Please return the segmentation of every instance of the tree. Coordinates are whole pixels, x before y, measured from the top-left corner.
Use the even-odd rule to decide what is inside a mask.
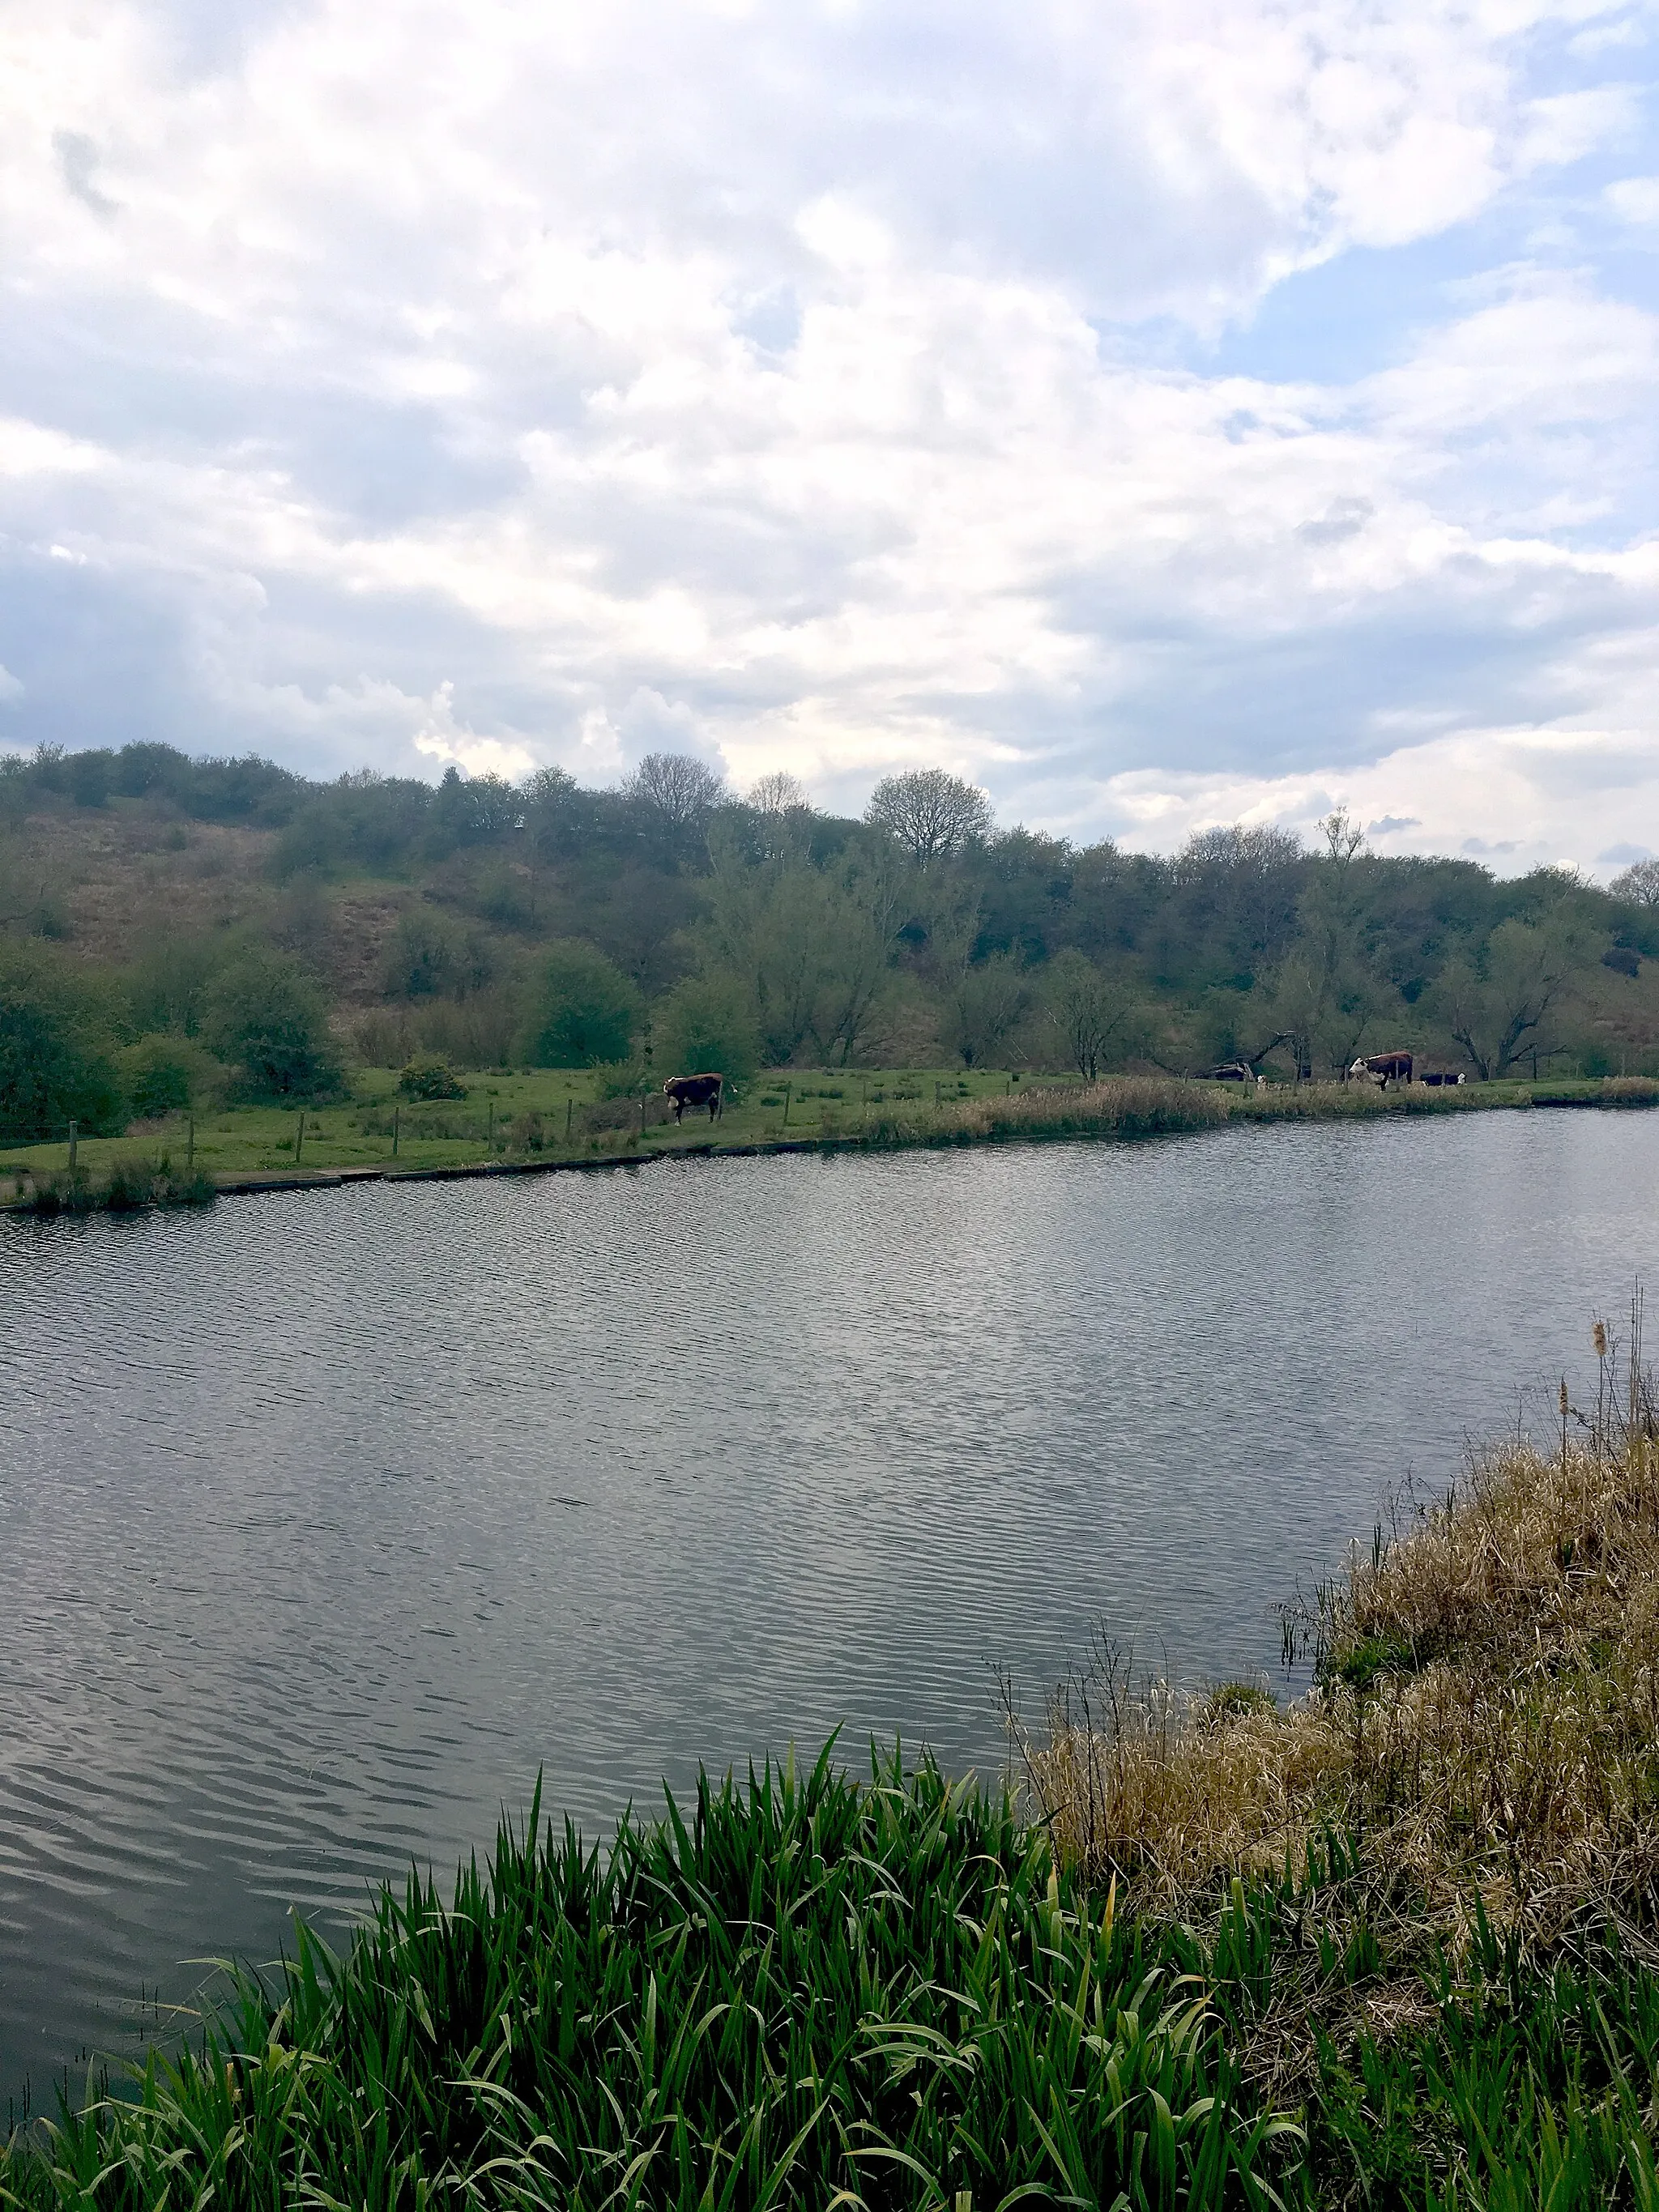
[[[1513,918],[1501,923],[1474,957],[1449,963],[1435,995],[1443,1020],[1480,1079],[1498,1079],[1526,1057],[1551,1054],[1563,1048],[1556,1030],[1565,1011],[1571,981],[1588,957],[1582,931],[1565,915],[1553,914],[1534,924]]]
[[[784,771],[775,771],[760,779],[751,788],[746,802],[754,817],[754,849],[761,862],[775,862],[805,851],[810,845],[814,816],[805,788],[794,776]]]
[[[866,811],[864,820],[893,837],[922,870],[985,839],[993,825],[991,801],[982,790],[937,768],[890,775],[877,783]]]
[[[123,1097],[97,1012],[76,982],[41,951],[0,945],[0,1127],[11,1140],[60,1136],[71,1121],[88,1134],[118,1132],[123,1121]]]
[[[554,946],[544,963],[539,981],[532,1024],[529,1057],[534,1065],[559,1067],[580,1067],[629,1059],[641,1023],[641,1007],[638,989],[608,960],[590,945],[571,941]]]
[[[1166,932],[1183,941],[1182,967],[1195,962],[1216,981],[1235,978],[1243,986],[1276,963],[1295,935],[1297,908],[1310,862],[1295,836],[1273,827],[1232,825],[1202,830],[1190,838],[1171,864]]]
[[[325,1004],[313,979],[296,960],[270,950],[246,953],[217,977],[206,995],[203,1027],[207,1042],[218,1057],[234,1069],[234,1088],[244,1097],[272,1101],[304,1100],[338,1091],[343,1072],[329,1031]]]
[[[810,804],[805,788],[796,777],[786,771],[777,770],[759,778],[749,792],[747,803],[757,813],[764,816],[781,816],[807,810]]]
[[[760,1062],[760,1036],[752,998],[741,978],[716,970],[684,980],[659,1002],[654,1024],[656,1058],[665,1073],[721,1073],[734,1092],[755,1074]]]
[[[678,832],[698,828],[726,797],[725,784],[718,772],[693,756],[680,754],[656,753],[647,755],[623,787],[627,798],[659,818],[665,827]]]
[[[107,750],[96,749],[80,751],[69,756],[65,764],[66,782],[74,803],[82,808],[100,808],[106,805],[115,771],[116,757]]]
[[[1326,860],[1345,868],[1364,849],[1364,832],[1353,821],[1346,805],[1339,804],[1328,816],[1321,819],[1316,825],[1326,843]]]
[[[965,966],[947,990],[943,1031],[946,1041],[968,1067],[995,1063],[1008,1038],[1030,1009],[1033,995],[1029,980],[1009,954],[999,953],[982,962]]]
[[[1613,878],[1608,886],[1609,895],[1644,908],[1659,908],[1659,859],[1649,858],[1636,862]]]
[[[485,988],[495,980],[496,955],[487,935],[475,927],[464,928],[430,906],[416,904],[404,912],[385,945],[380,981],[386,996],[410,999],[448,995],[461,997]]]
[[[1113,1044],[1123,1047],[1136,1019],[1136,1001],[1124,975],[1108,973],[1075,948],[1065,948],[1051,962],[1045,980],[1044,995],[1048,1020],[1060,1043],[1067,1062],[1089,1081],[1096,1080]]]
[[[223,1073],[206,1051],[186,1037],[175,1034],[147,1035],[118,1055],[120,1080],[129,1109],[138,1119],[157,1118],[200,1104],[220,1086]]]
[[[1312,878],[1297,906],[1296,933],[1261,991],[1262,1010],[1280,1042],[1290,1044],[1298,1081],[1319,1073],[1339,1077],[1351,1066],[1372,1024],[1398,996],[1376,972],[1368,947],[1350,872],[1358,843],[1340,812],[1321,825],[1327,836],[1328,854],[1315,863]]]

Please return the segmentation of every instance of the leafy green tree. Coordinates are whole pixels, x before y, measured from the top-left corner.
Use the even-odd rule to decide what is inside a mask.
[[[0,1128],[14,1139],[60,1136],[71,1121],[88,1134],[118,1132],[125,1119],[122,1093],[100,1011],[80,984],[40,949],[0,944]]]
[[[1360,836],[1340,809],[1320,825],[1327,838],[1327,854],[1316,860],[1296,908],[1295,933],[1258,994],[1263,1022],[1289,1047],[1298,1080],[1321,1075],[1339,1076],[1353,1063],[1374,1028],[1390,1015],[1404,1012],[1398,993],[1376,969],[1368,945],[1354,865],[1360,848]]]
[[[1451,962],[1443,975],[1434,998],[1442,1019],[1480,1079],[1498,1079],[1523,1060],[1551,1056],[1563,1048],[1566,1025],[1571,1016],[1574,978],[1583,971],[1591,956],[1583,932],[1569,915],[1557,911],[1532,924],[1515,917],[1500,923],[1474,955]]]
[[[538,982],[531,1026],[529,1058],[537,1066],[577,1067],[628,1060],[641,1019],[641,1001],[636,988],[614,964],[590,945],[574,940],[555,945],[545,960]]]
[[[204,1103],[220,1085],[223,1072],[208,1052],[189,1038],[178,1035],[149,1035],[125,1048],[116,1056],[120,1081],[131,1114],[143,1120],[187,1110]]]
[[[77,806],[100,809],[106,805],[115,774],[116,757],[106,749],[82,750],[69,756],[65,764],[65,777],[71,797]]]
[[[719,1072],[736,1091],[755,1075],[761,1060],[761,1039],[752,998],[740,977],[715,971],[685,979],[660,1001],[654,1025],[655,1058],[665,1075]]]
[[[313,979],[296,960],[274,951],[256,950],[243,956],[217,977],[207,993],[203,1028],[207,1043],[233,1071],[234,1088],[250,1099],[299,1100],[334,1094],[342,1085],[342,1071],[329,1030],[325,1000]]]

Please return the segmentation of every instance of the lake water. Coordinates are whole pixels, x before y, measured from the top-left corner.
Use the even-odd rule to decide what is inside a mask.
[[[1357,1126],[1250,1127],[1151,1143],[678,1163],[634,1171],[267,1195],[192,1214],[0,1225],[0,2100],[32,2081],[36,2108],[84,2051],[131,2049],[138,1999],[186,1994],[208,1956],[274,1956],[293,1905],[337,1923],[412,1855],[446,1869],[545,1772],[544,1799],[592,1831],[695,1773],[827,1733],[928,1741],[951,1767],[1001,1761],[992,1665],[1010,1666],[1033,1708],[1099,1620],[1185,1674],[1276,1664],[1275,1601],[1370,1529],[1381,1498],[1410,1470],[1431,1488],[1455,1472],[1465,1438],[1508,1425],[1560,1370],[1587,1371],[1591,1311],[1618,1311],[1659,1247],[1659,1115],[1533,1112]]]

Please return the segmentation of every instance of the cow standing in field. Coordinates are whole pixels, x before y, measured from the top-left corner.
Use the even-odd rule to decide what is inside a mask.
[[[1350,1079],[1372,1080],[1381,1088],[1386,1089],[1390,1081],[1401,1081],[1409,1084],[1413,1079],[1414,1060],[1410,1051],[1397,1051],[1357,1059],[1349,1070]]]
[[[667,1079],[662,1089],[672,1104],[677,1125],[681,1122],[686,1107],[707,1106],[711,1122],[723,1115],[723,1076],[716,1072]]]

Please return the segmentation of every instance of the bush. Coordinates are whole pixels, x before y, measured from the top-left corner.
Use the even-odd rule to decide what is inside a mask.
[[[114,1133],[122,1124],[121,1088],[97,1012],[76,980],[59,968],[54,957],[33,947],[0,947],[0,1136],[13,1142],[61,1135],[70,1121],[88,1134]]]
[[[399,1075],[398,1090],[407,1098],[421,1100],[461,1100],[468,1095],[466,1087],[452,1068],[441,1059],[428,1056],[411,1060]]]
[[[130,1113],[140,1120],[158,1119],[170,1113],[187,1111],[212,1095],[223,1073],[208,1053],[188,1039],[171,1035],[155,1035],[143,1038],[118,1054],[117,1064]]]
[[[716,973],[685,979],[659,1003],[657,1019],[657,1054],[665,1073],[721,1073],[734,1092],[753,1077],[760,1065],[761,1044],[758,1024],[750,994],[736,978]]]
[[[641,1002],[637,988],[608,960],[591,945],[572,941],[554,947],[542,969],[532,1018],[528,1057],[534,1066],[580,1067],[628,1060],[640,1021]]]
[[[325,1005],[315,982],[297,962],[284,955],[265,951],[250,954],[220,976],[207,995],[204,1029],[210,1043],[234,1071],[235,1089],[247,1098],[289,1101],[338,1094],[343,1076],[328,1029]]]
[[[595,1063],[594,1096],[599,1101],[633,1099],[657,1093],[660,1086],[652,1069],[641,1060]]]

